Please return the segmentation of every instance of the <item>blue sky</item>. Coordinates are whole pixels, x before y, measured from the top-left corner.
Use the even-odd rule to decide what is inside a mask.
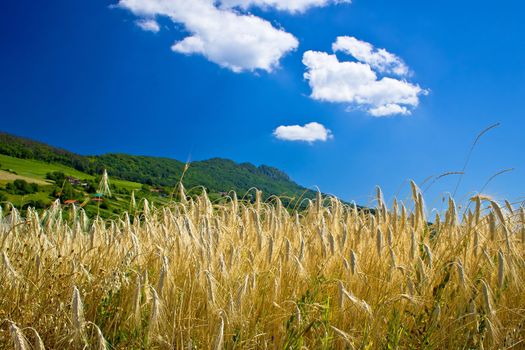
[[[337,4],[328,0],[300,0],[294,9],[290,0],[225,0],[221,6],[206,0],[196,0],[187,7],[188,0],[122,0],[119,6],[117,1],[58,0],[50,2],[19,0],[0,3],[0,115],[2,131],[30,137],[83,154],[117,152],[172,157],[183,161],[220,157],[275,166],[287,172],[298,183],[362,203],[368,203],[376,185],[381,185],[387,198],[408,195],[408,178],[420,183],[430,176],[461,169],[477,132],[499,121],[502,125],[483,136],[474,152],[460,188],[459,199],[472,191],[478,191],[493,174],[508,167],[516,170],[495,178],[483,191],[497,198],[522,199],[525,189],[523,100],[525,96],[525,31],[522,21],[525,5],[522,1],[417,1],[363,0]],[[458,177],[450,176],[437,181],[426,194],[428,205],[438,207],[441,194],[453,191]],[[312,130],[285,127],[314,123]],[[282,140],[297,138],[322,139],[313,142]],[[346,38],[335,51],[333,45],[339,36]],[[320,5],[303,9],[299,4],[315,3]],[[397,111],[396,115],[376,116]]]

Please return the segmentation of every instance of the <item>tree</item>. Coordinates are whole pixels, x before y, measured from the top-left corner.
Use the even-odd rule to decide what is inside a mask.
[[[33,183],[29,183],[25,180],[17,179],[12,183],[8,183],[6,186],[6,191],[9,193],[19,195],[25,195],[35,193],[39,191],[39,188],[37,184]]]
[[[60,195],[61,200],[75,199],[76,196],[76,192],[73,187],[70,183],[66,181],[63,186],[61,196]]]
[[[56,184],[61,185],[64,181],[66,178],[65,174],[62,172],[54,171],[56,172],[51,172],[46,174],[46,179],[48,179],[54,181]]]

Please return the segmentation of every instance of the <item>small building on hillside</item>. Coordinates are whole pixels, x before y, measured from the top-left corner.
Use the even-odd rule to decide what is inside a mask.
[[[78,186],[81,185],[81,181],[78,179],[71,176],[67,176],[66,178],[69,183],[74,186]]]

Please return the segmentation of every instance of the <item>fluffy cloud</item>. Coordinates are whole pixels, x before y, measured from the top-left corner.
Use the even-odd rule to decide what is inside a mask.
[[[139,26],[142,30],[156,33],[160,31],[160,27],[156,20],[149,19],[140,19],[135,22],[137,26]]]
[[[293,35],[274,27],[267,21],[249,14],[242,14],[230,9],[216,7],[214,0],[120,0],[117,6],[126,9],[143,18],[147,19],[145,23],[157,16],[168,16],[172,21],[183,25],[190,35],[171,47],[174,52],[186,54],[199,54],[204,56],[209,60],[219,65],[235,72],[260,70],[271,71],[278,65],[281,58],[289,52],[296,49],[298,45],[298,41]]]
[[[332,134],[330,130],[325,128],[322,124],[316,122],[312,122],[302,126],[298,125],[284,126],[280,126],[275,129],[273,134],[277,138],[281,140],[292,141],[305,141],[311,143],[317,141],[326,141],[329,139],[333,138]]]
[[[344,36],[340,36],[332,46],[333,52],[342,51],[352,56],[359,61],[367,64],[381,73],[392,73],[401,76],[408,75],[409,69],[399,57],[383,49],[375,49],[373,45],[367,42],[359,40],[354,37]]]
[[[347,3],[351,3],[351,0],[220,0],[222,7],[229,8],[237,7],[243,9],[247,9],[251,7],[272,8],[282,11],[286,11],[294,13],[303,12],[312,7],[323,7],[332,4]]]
[[[341,103],[348,103],[350,108],[364,109],[374,117],[383,117],[397,114],[406,115],[412,113],[410,109],[416,107],[419,103],[419,96],[428,93],[418,85],[402,80],[386,77],[378,77],[371,63],[348,61],[340,61],[335,54],[315,51],[306,51],[303,56],[303,64],[308,68],[304,76],[312,89],[311,98],[322,101]]]

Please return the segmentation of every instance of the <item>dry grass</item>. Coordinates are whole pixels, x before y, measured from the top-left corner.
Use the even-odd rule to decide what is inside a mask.
[[[377,211],[373,215],[346,206],[334,199],[320,197],[304,212],[290,214],[276,198],[270,203],[243,204],[235,199],[224,205],[214,205],[204,196],[157,209],[146,203],[136,203],[144,211],[132,218],[126,215],[117,221],[88,220],[81,210],[63,213],[57,205],[40,214],[30,211],[25,221],[13,214],[4,218],[0,230],[0,248],[2,255],[0,270],[0,349],[84,349],[251,349],[269,348],[314,349],[483,349],[524,348],[525,295],[523,279],[525,275],[525,216],[522,211],[481,197],[472,198],[474,210],[462,213],[451,199],[448,210],[432,225],[428,225],[420,189],[412,185],[413,202],[404,205],[398,202],[389,210],[378,191]]]

